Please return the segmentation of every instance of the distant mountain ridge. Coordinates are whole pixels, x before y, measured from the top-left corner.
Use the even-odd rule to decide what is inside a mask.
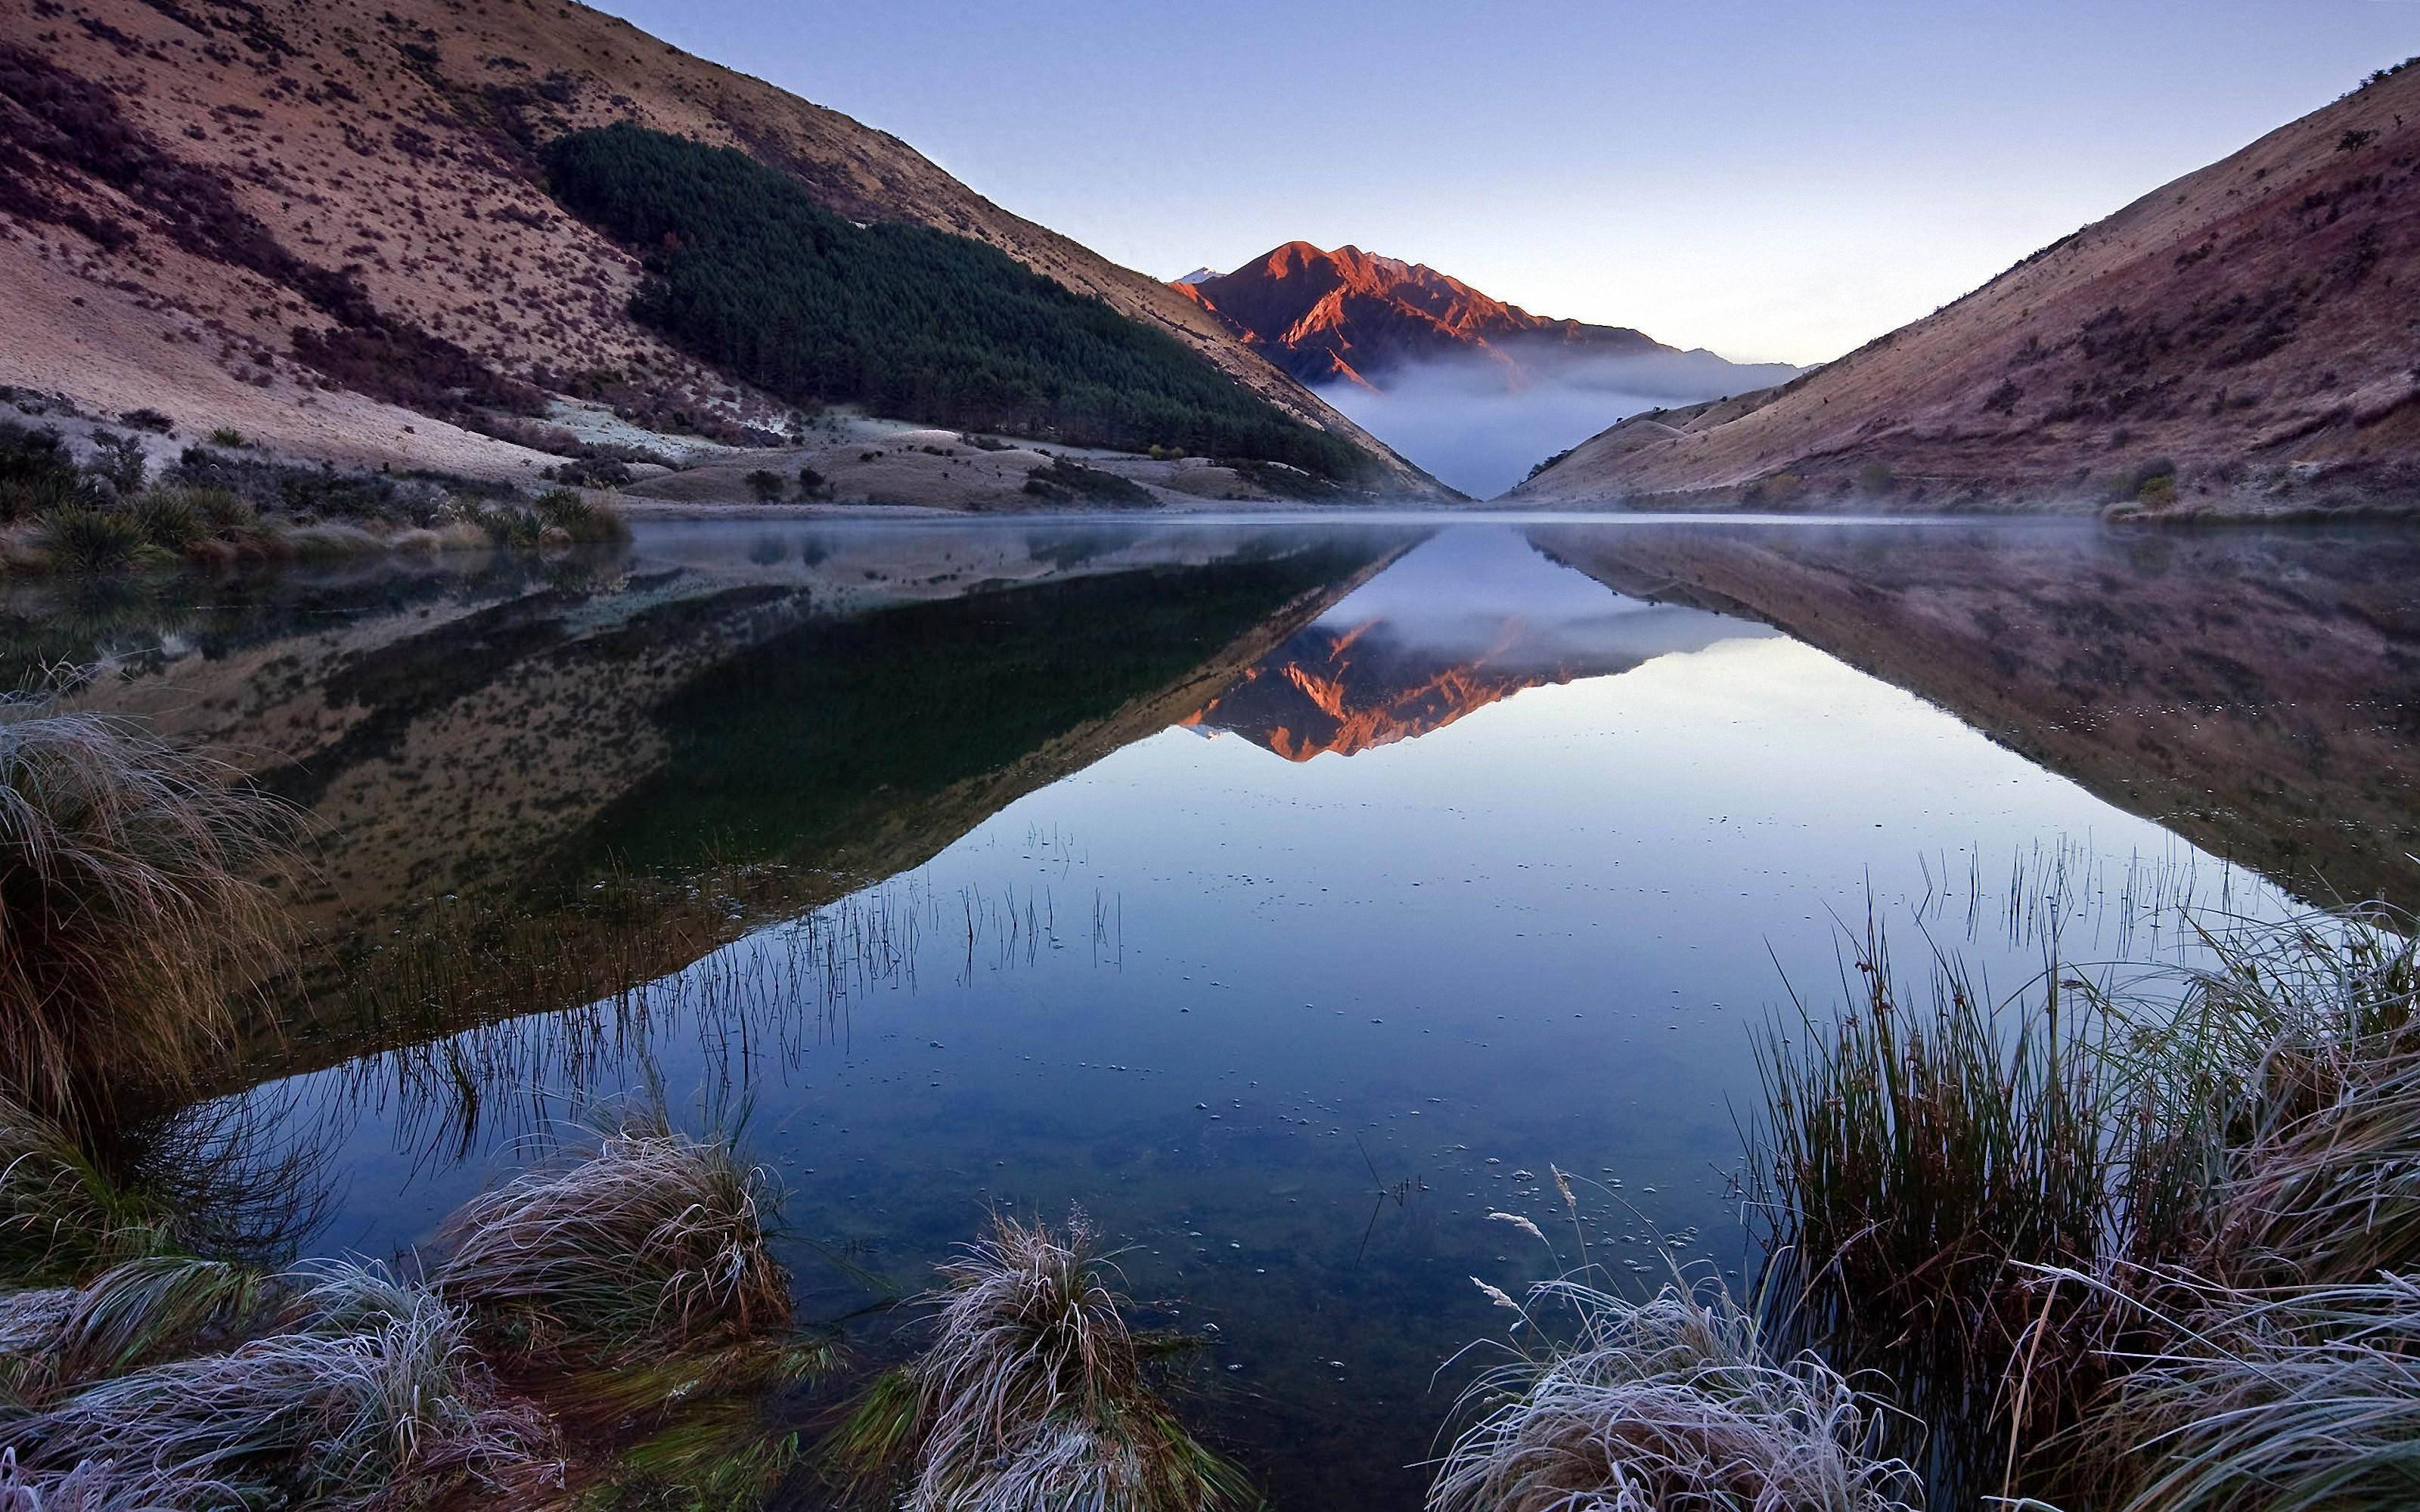
[[[1764,392],[1635,416],[1590,439],[1514,491],[1519,501],[1807,509],[2109,509],[2121,514],[2268,517],[2420,511],[2420,58],[2413,61],[2033,255],[1973,293],[1797,380]]]
[[[1704,349],[1683,351],[1633,329],[1537,316],[1422,264],[1378,255],[1349,244],[1329,252],[1299,239],[1283,245],[1227,274],[1196,272],[1171,285],[1233,330],[1242,341],[1310,387],[1343,383],[1381,392],[1408,368],[1445,362],[1494,368],[1507,388],[1520,388],[1533,378],[1596,360],[1631,360],[1702,393],[1754,388],[1796,375],[1787,366],[1734,364]]]

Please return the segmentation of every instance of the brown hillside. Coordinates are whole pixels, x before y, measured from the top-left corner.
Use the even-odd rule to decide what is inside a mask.
[[[1593,439],[1512,494],[1524,501],[1577,501],[1683,495],[1775,507],[2084,507],[2115,502],[2159,512],[2325,510],[2420,501],[2420,67],[2406,67],[2040,252],[1973,294],[1805,378],[1756,395],[1633,418]]]
[[[501,471],[534,471],[549,458],[431,416],[411,390],[410,376],[486,369],[486,383],[564,385],[579,375],[622,374],[603,396],[624,410],[723,427],[769,421],[777,408],[674,351],[625,314],[639,271],[635,259],[566,214],[534,181],[530,148],[562,131],[623,119],[740,147],[801,179],[826,205],[857,220],[905,219],[985,240],[1070,287],[1173,333],[1281,409],[1354,440],[1406,491],[1433,492],[1428,480],[1249,350],[1190,300],[987,202],[893,137],[674,48],[600,12],[554,0],[0,0],[0,284],[8,288],[0,382],[64,393],[95,409],[161,409],[190,432],[222,424],[308,455]]]

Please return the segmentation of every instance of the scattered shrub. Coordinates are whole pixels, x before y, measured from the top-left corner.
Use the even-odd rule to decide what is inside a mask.
[[[140,443],[132,439],[107,432],[95,432],[91,438],[96,451],[87,471],[108,484],[117,497],[131,497],[142,488],[147,465],[146,455]]]
[[[596,488],[617,487],[629,483],[635,475],[629,464],[622,460],[608,458],[578,458],[561,463],[554,471],[555,477],[566,485]]]
[[[768,503],[780,501],[785,492],[785,484],[778,473],[765,469],[756,469],[746,474],[745,481],[757,501]]]
[[[173,435],[174,424],[170,417],[155,409],[140,408],[123,412],[119,418],[121,423],[134,429],[163,435]]]
[[[1038,498],[1060,502],[1081,501],[1132,507],[1149,507],[1158,501],[1146,487],[1116,474],[1086,466],[1062,456],[1030,471],[1023,491]]]
[[[67,507],[77,501],[79,474],[68,448],[55,430],[46,427],[37,429],[13,421],[0,421],[0,522],[10,522]]]
[[[209,431],[208,440],[211,445],[238,450],[250,444],[245,436],[240,430],[227,426],[217,426]]]
[[[1524,483],[1531,481],[1569,458],[1576,448],[1567,448],[1532,465],[1524,477]]]

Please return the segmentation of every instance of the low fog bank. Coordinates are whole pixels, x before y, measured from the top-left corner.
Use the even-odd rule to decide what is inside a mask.
[[[1801,370],[1779,364],[1730,364],[1700,351],[1590,359],[1551,349],[1520,352],[1518,364],[1500,359],[1458,360],[1390,370],[1382,392],[1343,384],[1321,387],[1320,396],[1418,465],[1476,500],[1493,499],[1523,480],[1534,465],[1640,411],[1750,392],[1792,378]]]

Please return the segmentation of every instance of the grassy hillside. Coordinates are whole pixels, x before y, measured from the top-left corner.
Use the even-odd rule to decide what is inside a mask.
[[[1524,502],[1658,499],[1782,508],[2008,509],[2104,506],[2133,514],[2285,516],[2420,510],[2420,325],[2411,318],[2420,270],[2420,66],[2380,70],[2365,86],[2029,256],[1977,291],[1805,377],[1759,394],[1637,416],[1590,440],[1513,492]]]
[[[1189,350],[1250,396],[1370,458],[1372,486],[1402,497],[1436,497],[1436,486],[1265,362],[1189,301],[977,195],[898,139],[675,49],[587,6],[502,0],[330,0],[307,6],[187,5],[150,0],[0,1],[0,384],[69,397],[87,414],[159,413],[189,439],[226,426],[281,455],[529,480],[585,448],[663,451],[628,427],[739,445],[786,432],[788,407],[632,318],[631,299],[649,276],[635,250],[573,215],[547,193],[540,151],[556,137],[624,122],[742,151],[850,224],[912,225],[977,242]]]
[[[1328,477],[1352,476],[1363,460],[1351,445],[1277,412],[1174,340],[1030,270],[1001,251],[960,236],[897,222],[861,226],[819,206],[796,180],[737,151],[625,123],[566,134],[544,152],[552,192],[579,216],[644,253],[645,277],[630,303],[633,315],[699,358],[793,402],[861,402],[885,414],[1137,450],[1155,445],[1288,462]]]

